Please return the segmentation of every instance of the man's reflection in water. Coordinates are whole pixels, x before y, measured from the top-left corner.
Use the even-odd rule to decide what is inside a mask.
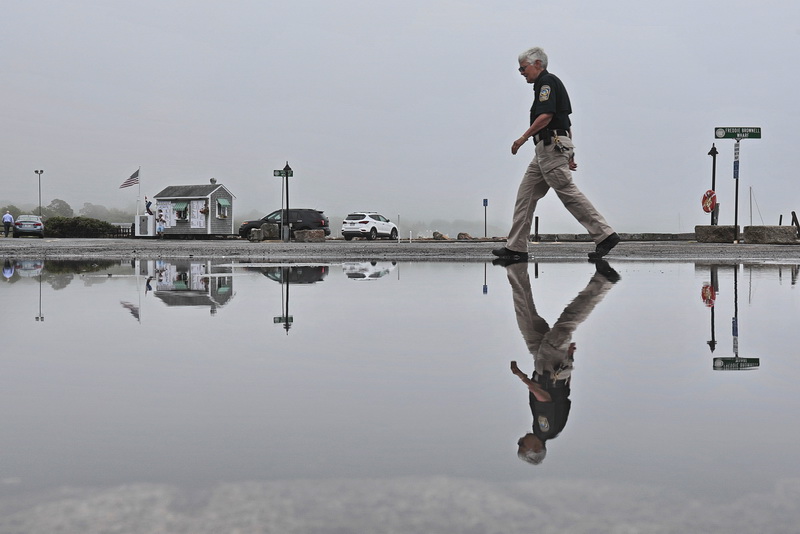
[[[596,271],[587,285],[565,309],[552,328],[536,311],[528,271],[528,263],[517,263],[506,266],[508,279],[511,286],[518,325],[534,361],[534,371],[530,378],[518,368],[516,361],[511,361],[511,370],[529,388],[529,402],[533,417],[532,431],[518,440],[518,455],[520,459],[535,465],[541,464],[546,454],[546,441],[559,435],[566,424],[570,409],[570,381],[576,346],[571,340],[574,331],[589,315],[610,289],[621,277],[604,259],[595,261]]]

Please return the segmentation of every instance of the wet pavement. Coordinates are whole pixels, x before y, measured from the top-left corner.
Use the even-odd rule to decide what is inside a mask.
[[[9,239],[0,239],[0,255],[22,258],[81,259],[92,258],[119,259],[142,258],[217,258],[238,257],[276,261],[340,261],[370,259],[383,259],[399,261],[438,261],[485,262],[494,259],[490,251],[505,244],[502,240],[438,241],[430,240],[374,241],[356,241],[330,240],[320,243],[286,243],[271,241],[255,243],[240,239],[191,240],[107,239]],[[623,241],[605,258],[609,261],[694,261],[713,260],[717,262],[800,262],[800,245],[772,245],[735,243],[700,243],[693,241],[625,241],[623,235]],[[594,250],[594,244],[586,242],[545,242],[529,244],[530,261],[577,261],[587,259],[587,254]]]

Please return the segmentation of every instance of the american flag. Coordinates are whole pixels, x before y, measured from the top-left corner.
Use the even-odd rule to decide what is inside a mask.
[[[132,175],[121,184],[119,188],[124,188],[129,187],[135,185],[139,183],[139,170],[137,169]]]

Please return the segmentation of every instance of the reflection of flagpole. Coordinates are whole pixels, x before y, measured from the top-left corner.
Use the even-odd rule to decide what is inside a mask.
[[[141,324],[141,294],[139,282],[140,268],[140,260],[134,260],[134,264],[136,271],[136,284],[140,314],[138,319]]]

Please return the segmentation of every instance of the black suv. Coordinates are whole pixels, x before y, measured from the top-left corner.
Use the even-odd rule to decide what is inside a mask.
[[[328,217],[321,211],[314,209],[289,209],[288,221],[293,236],[295,230],[323,229],[326,236],[331,234]],[[238,231],[239,236],[247,238],[252,228],[259,228],[266,223],[281,225],[282,212],[286,210],[276,210],[260,219],[247,221],[243,222]]]

